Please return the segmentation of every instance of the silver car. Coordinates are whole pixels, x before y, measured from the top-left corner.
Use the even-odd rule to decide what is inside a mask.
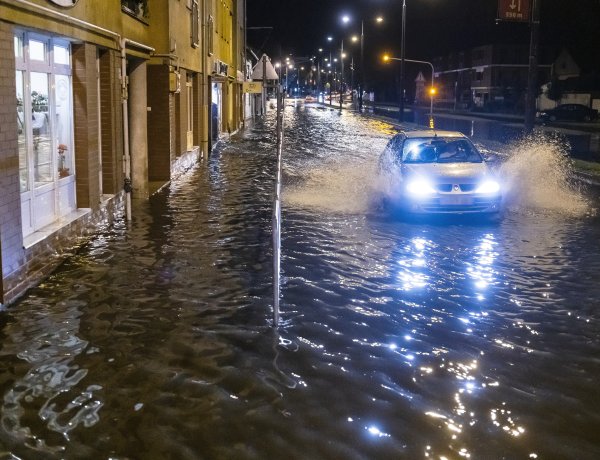
[[[380,159],[380,168],[389,179],[388,199],[394,206],[413,213],[498,213],[501,209],[501,186],[477,149],[467,137],[459,132],[431,130],[400,132],[389,141]]]

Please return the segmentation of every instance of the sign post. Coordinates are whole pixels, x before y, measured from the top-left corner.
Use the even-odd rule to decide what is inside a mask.
[[[521,22],[528,22],[530,18],[531,4],[531,0],[498,0],[498,20]]]

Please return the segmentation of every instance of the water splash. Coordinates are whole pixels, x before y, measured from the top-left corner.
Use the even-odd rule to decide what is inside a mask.
[[[358,158],[347,159],[322,163],[304,171],[301,183],[284,189],[284,200],[286,205],[297,207],[320,209],[331,212],[346,214],[362,214],[373,208],[376,198],[381,195],[381,183],[377,169],[377,162],[372,159]]]
[[[583,194],[582,186],[575,176],[572,161],[568,155],[569,146],[565,141],[557,137],[551,137],[536,134],[511,144],[508,150],[508,157],[499,168],[499,173],[506,187],[505,198],[505,203],[508,209],[515,211],[526,210],[537,212],[556,212],[574,215],[584,215],[589,209],[589,205]]]

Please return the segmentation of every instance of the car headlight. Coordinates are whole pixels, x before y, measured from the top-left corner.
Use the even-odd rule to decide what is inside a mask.
[[[430,182],[424,179],[413,179],[407,183],[406,189],[408,193],[418,196],[425,196],[437,193],[433,187]]]
[[[485,194],[495,194],[499,192],[500,191],[500,187],[499,183],[493,180],[487,180],[480,184],[475,191],[476,193]]]

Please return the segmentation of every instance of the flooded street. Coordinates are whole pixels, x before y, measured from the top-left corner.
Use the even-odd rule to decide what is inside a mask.
[[[558,145],[530,143],[506,147],[498,172],[508,187],[506,213],[500,222],[469,219],[403,219],[380,206],[388,184],[377,170],[377,159],[395,129],[383,122],[289,101],[286,110],[284,152],[281,325],[272,329],[271,213],[276,162],[273,114],[157,195],[134,207],[131,226],[122,221],[105,229],[40,286],[0,315],[0,389],[1,395],[0,458],[137,459],[326,459],[463,458],[486,459],[591,459],[600,458],[600,310],[600,220],[594,191],[579,190]]]

